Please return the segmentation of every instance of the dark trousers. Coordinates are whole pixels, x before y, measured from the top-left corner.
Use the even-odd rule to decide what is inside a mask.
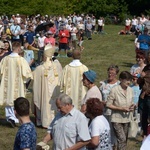
[[[40,49],[38,52],[38,61],[37,61],[39,65],[41,62],[41,57],[43,60],[43,57],[44,49]]]
[[[98,31],[97,29],[98,33],[99,33],[103,32],[102,31],[103,26],[98,26]]]
[[[143,100],[143,105],[142,120],[142,124],[143,134],[146,135],[147,135],[148,120],[149,118],[150,120],[150,96],[145,96]]]
[[[87,30],[86,33],[88,39],[92,38],[91,37],[91,31],[89,30]]]

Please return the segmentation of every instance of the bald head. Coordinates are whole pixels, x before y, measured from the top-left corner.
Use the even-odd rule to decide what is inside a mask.
[[[74,50],[72,54],[73,59],[80,59],[81,55],[81,54],[80,50]]]

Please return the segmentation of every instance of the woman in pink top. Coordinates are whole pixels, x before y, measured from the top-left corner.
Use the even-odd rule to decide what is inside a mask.
[[[55,46],[55,38],[53,38],[53,33],[50,31],[48,31],[47,34],[46,39],[45,37],[44,44],[46,45],[50,43],[52,46]]]

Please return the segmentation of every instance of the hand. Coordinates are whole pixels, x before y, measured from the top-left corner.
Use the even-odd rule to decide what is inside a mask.
[[[129,112],[131,110],[127,107],[123,107],[122,110],[125,112]]]
[[[132,104],[129,108],[130,111],[133,111],[135,107],[135,104]]]

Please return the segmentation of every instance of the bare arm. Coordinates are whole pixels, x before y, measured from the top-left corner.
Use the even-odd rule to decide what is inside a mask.
[[[86,112],[86,104],[84,104],[81,106],[81,110],[80,111],[85,114]]]
[[[95,136],[91,138],[90,143],[86,146],[89,148],[93,148],[98,146],[99,145],[100,137],[99,136]]]
[[[31,66],[34,61],[34,59],[33,59],[29,62],[29,66]]]
[[[87,141],[80,141],[76,143],[76,144],[69,148],[65,149],[66,150],[78,150],[83,147],[87,145],[90,141],[91,140]]]
[[[124,107],[116,106],[112,104],[108,106],[107,107],[113,110],[116,110],[126,112],[133,111],[134,107],[134,105],[132,105],[129,107]]]
[[[52,141],[52,137],[50,133],[46,133],[48,134],[44,137],[43,142],[47,144],[51,139]]]

